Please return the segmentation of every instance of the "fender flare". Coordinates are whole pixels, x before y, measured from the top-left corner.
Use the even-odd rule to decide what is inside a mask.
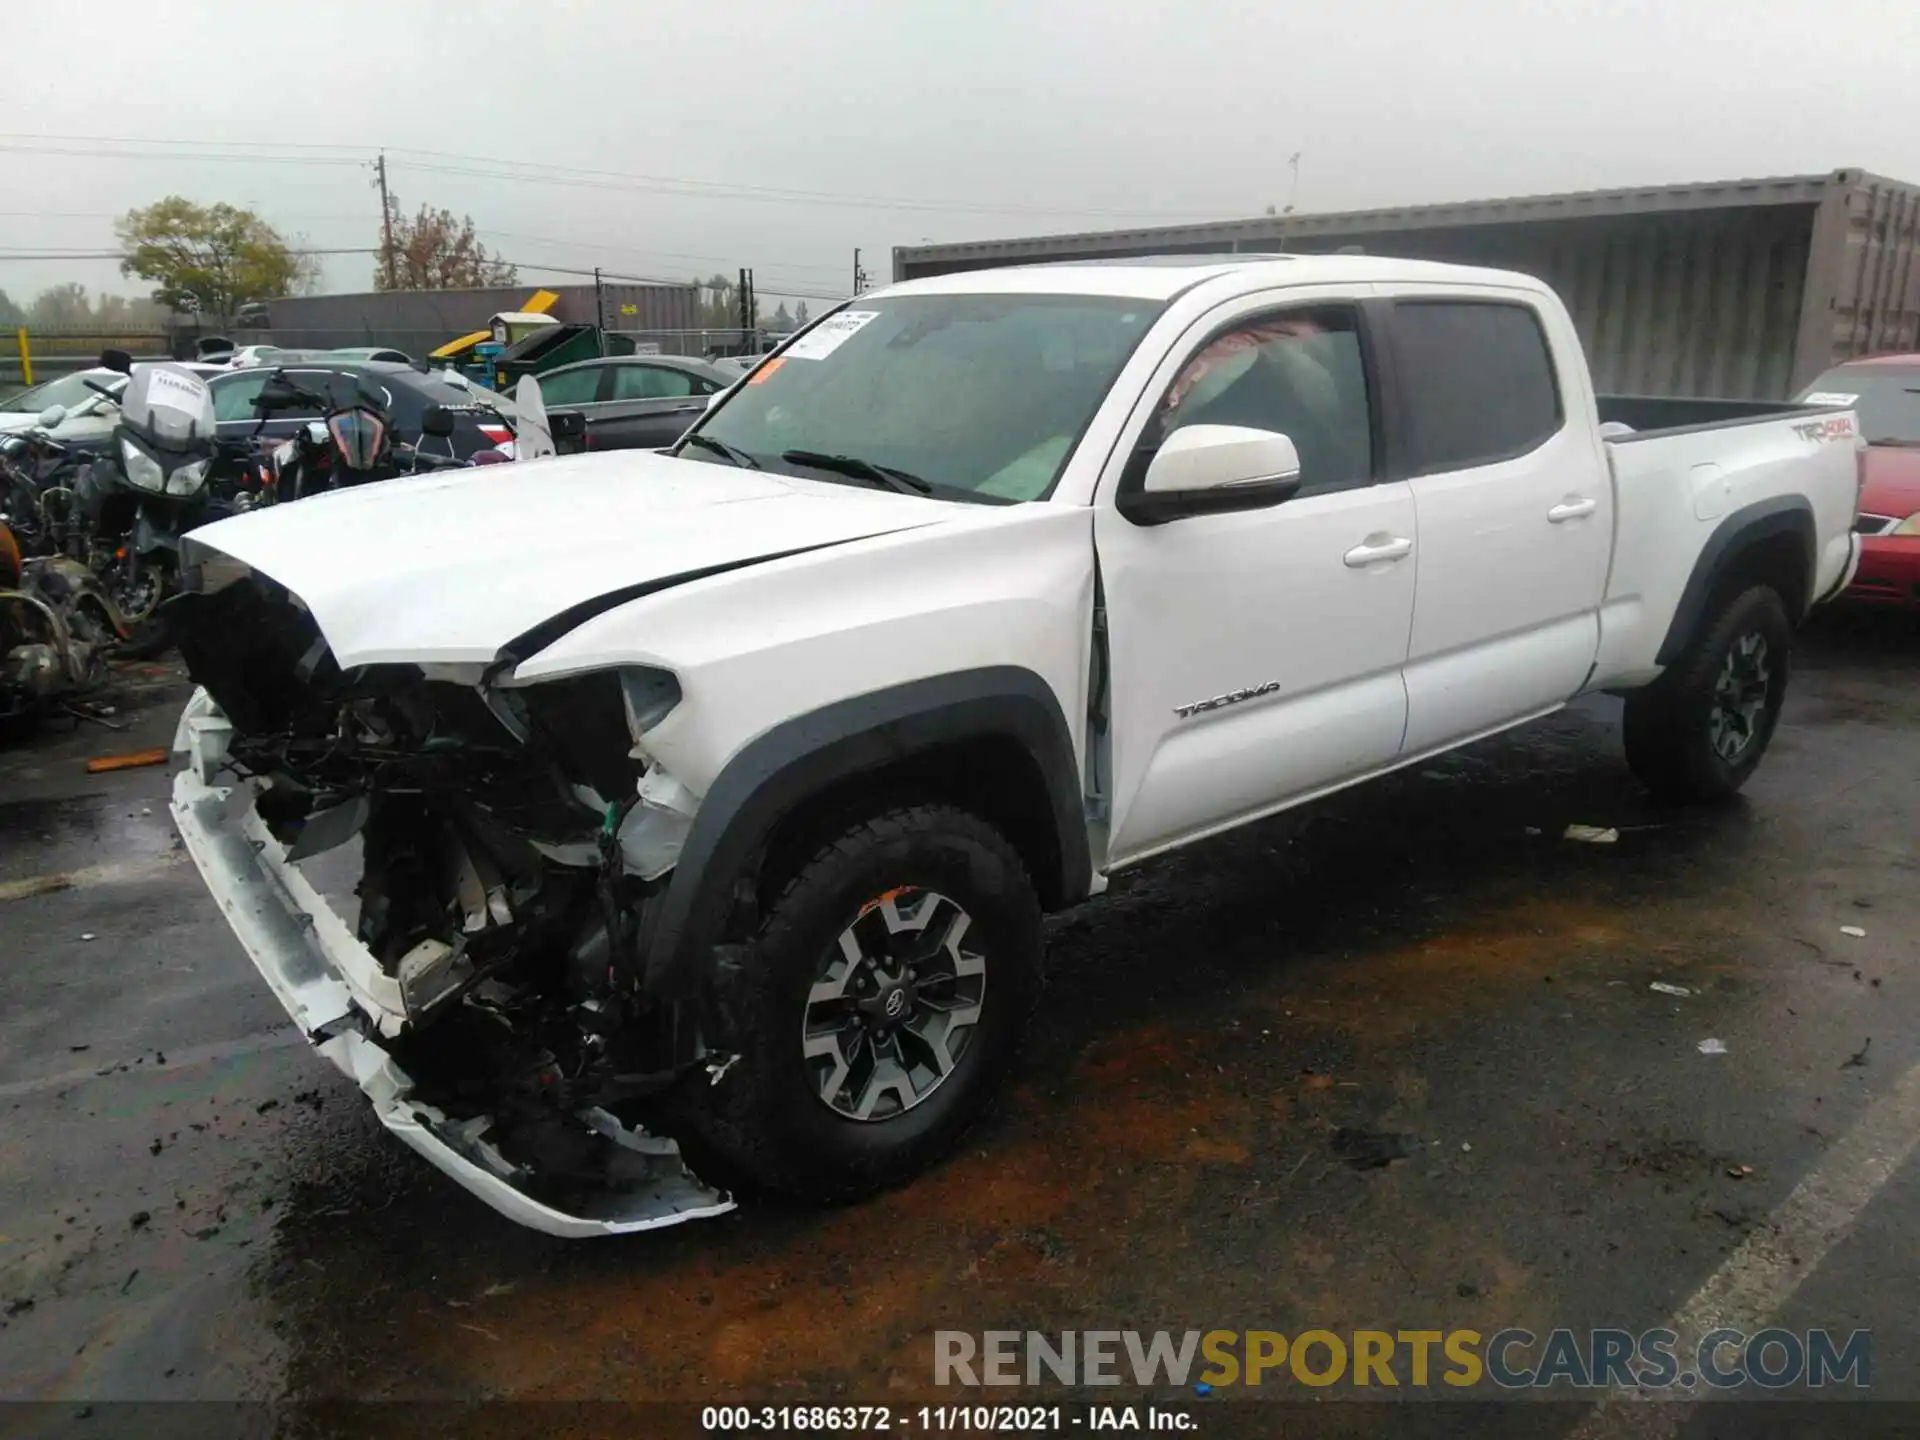
[[[1816,528],[1810,503],[1801,495],[1786,495],[1760,501],[1731,513],[1716,526],[1701,549],[1655,659],[1662,667],[1674,664],[1697,629],[1709,598],[1735,558],[1752,544],[1784,533],[1800,539],[1806,573],[1803,594],[1806,604],[1813,604],[1817,562]]]
[[[643,974],[644,991],[663,998],[683,998],[696,991],[704,960],[719,940],[736,896],[736,882],[782,817],[830,785],[942,744],[981,738],[1011,739],[1031,756],[1045,783],[1060,859],[1057,874],[1033,876],[1041,895],[1063,905],[1085,898],[1091,883],[1091,864],[1078,765],[1064,713],[1051,687],[1035,671],[1005,665],[962,671],[901,684],[831,704],[783,722],[747,744],[726,764],[702,800],[664,894],[655,903]]]

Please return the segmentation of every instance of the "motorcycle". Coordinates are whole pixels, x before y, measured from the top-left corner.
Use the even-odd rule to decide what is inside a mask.
[[[271,479],[263,488],[274,500],[283,501],[432,470],[466,467],[469,463],[454,455],[451,440],[455,427],[453,413],[441,405],[428,405],[421,418],[421,441],[416,445],[395,442],[393,425],[382,396],[362,380],[344,402],[315,394],[278,372],[267,381],[255,403],[263,421],[276,410],[322,408],[326,413],[325,420],[311,422],[264,457]],[[445,447],[444,454],[427,448],[436,441]]]
[[[72,484],[91,457],[52,440],[50,432],[67,416],[65,406],[54,406],[41,413],[36,429],[0,436],[0,521],[10,526],[15,542],[26,556],[65,552],[76,558],[85,558],[72,531]]]
[[[165,647],[167,636],[155,612],[177,586],[181,535],[231,510],[232,506],[215,503],[205,487],[217,446],[217,427],[211,393],[199,375],[169,362],[133,367],[124,352],[107,351],[101,364],[132,376],[118,398],[120,418],[113,435],[112,458],[94,463],[74,480],[74,506],[87,528],[89,558],[126,626],[128,653],[150,656]]]
[[[86,565],[63,555],[24,556],[12,529],[0,520],[0,721],[10,721],[42,709],[47,703],[85,688],[97,678],[108,652],[127,636],[126,622]]]

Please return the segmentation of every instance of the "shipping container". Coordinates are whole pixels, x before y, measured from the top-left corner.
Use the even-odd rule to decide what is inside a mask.
[[[597,295],[593,283],[542,286],[536,283],[483,289],[372,292],[361,294],[292,297],[269,302],[270,328],[232,332],[243,343],[269,343],[289,348],[390,346],[422,358],[447,341],[485,328],[492,314],[524,310],[535,291],[545,288],[558,297],[547,312],[563,323],[604,324],[608,329],[674,331],[691,328],[698,324],[698,293],[695,285],[637,284],[608,280]]]
[[[1107,232],[895,248],[895,280],[1007,265],[1165,254],[1328,253],[1356,245],[1367,253],[1492,266],[1533,274],[1553,285],[1573,314],[1602,392],[1781,400],[1830,365],[1859,354],[1920,349],[1920,188],[1848,169],[1826,175],[1732,181]]]

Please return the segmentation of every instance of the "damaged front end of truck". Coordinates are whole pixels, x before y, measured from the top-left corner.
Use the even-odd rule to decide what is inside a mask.
[[[386,1127],[512,1219],[564,1236],[646,1229],[731,1209],[730,1198],[689,1171],[661,1118],[724,1071],[728,1059],[702,996],[652,997],[641,979],[649,925],[668,884],[698,801],[646,754],[644,733],[680,700],[673,674],[637,666],[515,687],[510,650],[486,665],[376,663],[341,669],[303,601],[265,576],[234,566],[224,583],[178,597],[169,618],[198,692],[181,723],[173,813],[190,850],[255,963],[314,1045],[365,1089]],[[346,877],[329,891],[325,871]]]

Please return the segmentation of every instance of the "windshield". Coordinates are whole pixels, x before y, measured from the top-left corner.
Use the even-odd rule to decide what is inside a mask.
[[[1804,403],[1828,403],[1851,406],[1859,415],[1862,432],[1870,444],[1920,444],[1920,368],[1858,366],[1835,368],[1818,377],[1798,398]]]
[[[761,363],[697,432],[715,445],[685,448],[679,453],[726,464],[718,446],[767,469],[831,479],[835,472],[780,457],[798,452],[857,460],[903,472],[954,498],[1007,502],[1037,500],[1050,493],[1073,447],[1125,361],[1163,307],[1163,302],[1120,297],[987,294],[912,296],[862,301],[827,318],[774,358]]]
[[[123,377],[108,371],[90,371],[47,382],[18,393],[6,401],[4,408],[9,411],[38,413],[55,405],[63,406],[71,412],[99,398],[98,392],[89,387],[87,379],[116,392],[125,382]]]
[[[143,435],[150,442],[166,449],[183,449],[197,442],[210,442],[217,432],[214,401],[207,383],[185,366],[173,364],[147,364],[138,366],[120,401],[122,423]]]

